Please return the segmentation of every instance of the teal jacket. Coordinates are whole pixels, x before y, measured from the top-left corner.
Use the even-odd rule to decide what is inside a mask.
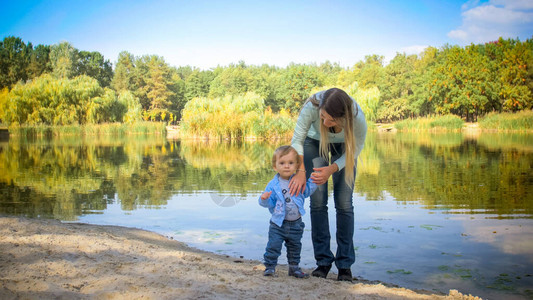
[[[279,178],[279,174],[275,174],[277,175],[266,185],[265,192],[273,191],[268,199],[263,200],[259,196],[259,204],[264,207],[267,207],[272,215],[271,220],[273,223],[281,227],[283,222],[285,218],[285,201],[280,187]],[[310,197],[316,189],[317,185],[311,181],[310,177],[306,182],[306,186],[304,192],[297,195],[291,196],[292,199],[297,206],[302,217],[305,213],[304,204],[304,199]]]
[[[291,143],[291,146],[296,149],[299,155],[303,155],[303,147],[306,136],[316,140],[320,140],[320,126],[321,120],[319,116],[319,112],[318,107],[314,105],[311,101],[307,101],[302,108],[297,121]],[[360,106],[359,106],[352,97],[354,108],[354,118],[353,122],[354,126],[354,132],[353,132],[355,139],[354,159],[356,161],[363,148],[365,142],[367,131],[367,123],[363,112]],[[329,143],[345,143],[344,129],[340,133],[329,133]],[[346,164],[346,157],[344,152],[335,162],[340,170],[344,168]],[[324,91],[321,91],[311,96],[320,102],[323,101]]]

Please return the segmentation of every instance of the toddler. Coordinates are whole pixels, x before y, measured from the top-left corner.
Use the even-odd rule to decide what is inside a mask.
[[[259,200],[259,204],[264,207],[267,207],[272,215],[270,222],[268,242],[264,256],[264,263],[265,267],[264,276],[275,276],[275,268],[280,255],[283,242],[285,242],[289,267],[289,276],[293,276],[299,278],[305,278],[310,277],[299,268],[301,248],[302,248],[301,240],[305,225],[300,216],[305,215],[304,204],[304,199],[308,197],[316,190],[317,186],[308,178],[304,192],[298,195],[291,196],[289,192],[289,182],[291,178],[297,171],[306,172],[303,170],[296,170],[300,163],[300,157],[294,148],[290,146],[282,146],[275,150],[272,160],[272,166],[277,173],[273,179],[267,185]]]

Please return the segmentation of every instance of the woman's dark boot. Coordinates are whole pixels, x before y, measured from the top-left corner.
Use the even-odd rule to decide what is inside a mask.
[[[316,277],[325,278],[327,277],[329,270],[330,272],[331,266],[332,265],[327,265],[329,266],[319,266],[312,272],[312,276]]]
[[[351,282],[353,281],[352,272],[351,274],[351,269],[339,269],[338,277],[338,281],[347,281]]]

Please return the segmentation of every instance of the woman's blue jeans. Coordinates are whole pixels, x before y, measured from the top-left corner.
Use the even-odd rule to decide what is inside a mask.
[[[293,221],[283,221],[281,228],[272,222],[270,222],[268,243],[267,244],[264,256],[264,264],[266,268],[275,268],[277,264],[279,256],[280,256],[283,242],[285,242],[285,246],[287,251],[287,258],[289,265],[298,265],[300,262],[302,245],[301,240],[305,226],[304,222],[300,219]]]
[[[355,255],[353,239],[354,227],[353,187],[348,186],[345,181],[345,168],[333,174],[333,195],[336,212],[336,235],[337,249],[335,257],[330,249],[330,243],[331,237],[329,228],[328,207],[328,183],[320,185],[310,198],[310,212],[312,231],[312,240],[315,258],[318,266],[326,266],[331,265],[334,261],[337,269],[349,269],[355,261]],[[313,167],[322,167],[330,164],[320,157],[319,152],[319,141],[308,137],[304,143],[304,164],[308,178],[313,171]],[[343,154],[344,143],[330,143],[331,162],[333,162]]]

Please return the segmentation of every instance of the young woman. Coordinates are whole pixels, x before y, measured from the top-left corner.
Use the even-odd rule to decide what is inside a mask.
[[[367,128],[366,119],[359,105],[341,89],[333,88],[313,94],[305,103],[299,114],[291,144],[297,151],[304,163],[305,169],[300,166],[297,173],[290,182],[289,189],[291,194],[300,194],[305,188],[306,179],[310,177],[319,187],[311,197],[310,206],[313,248],[317,267],[311,275],[325,279],[334,261],[339,271],[337,280],[352,281],[351,267],[355,260],[353,240],[354,229],[353,192],[356,172],[357,158],[363,148],[366,136]],[[328,215],[328,190],[327,181],[331,175],[333,179],[333,195],[336,212],[336,232],[337,250],[334,256],[330,249],[330,235]]]

